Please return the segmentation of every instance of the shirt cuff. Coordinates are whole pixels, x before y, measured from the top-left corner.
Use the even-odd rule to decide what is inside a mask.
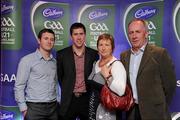
[[[18,103],[19,108],[21,112],[27,110],[27,106],[25,102],[23,103]]]

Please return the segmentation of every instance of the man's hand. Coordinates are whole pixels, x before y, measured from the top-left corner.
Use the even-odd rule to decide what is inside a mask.
[[[27,113],[27,110],[23,111],[22,110],[23,117],[25,117]]]

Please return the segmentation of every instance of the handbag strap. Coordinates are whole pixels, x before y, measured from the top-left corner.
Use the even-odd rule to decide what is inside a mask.
[[[95,71],[95,66],[97,62],[95,61],[93,64],[93,68],[90,76],[88,77],[93,80],[96,74]],[[112,66],[113,63],[117,61],[118,61],[120,60],[115,60],[109,64],[109,67]]]
[[[113,63],[117,61],[120,61],[118,60],[114,60],[114,61],[110,63],[109,67],[112,66]]]
[[[112,66],[114,62],[118,61],[120,60],[114,60],[114,61],[110,63],[108,67]],[[106,80],[105,84],[108,88],[108,84]],[[112,76],[111,74],[110,76]]]

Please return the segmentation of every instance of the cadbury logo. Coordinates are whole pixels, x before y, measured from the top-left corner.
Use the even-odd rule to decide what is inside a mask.
[[[59,8],[51,7],[52,8],[47,8],[43,10],[43,16],[47,18],[51,18],[54,19],[62,17],[64,15],[64,11],[63,10]]]
[[[8,3],[1,3],[1,12],[2,14],[6,14],[12,12],[12,11],[14,8],[14,6],[12,4]]]
[[[142,7],[144,8],[139,9],[136,11],[134,16],[136,17],[134,18],[141,18],[145,19],[149,18],[153,16],[157,13],[157,9],[153,7],[151,7],[145,6],[147,7]]]
[[[104,9],[96,9],[96,10],[89,13],[89,19],[92,20],[101,20],[105,19],[108,15],[109,14],[108,10]]]

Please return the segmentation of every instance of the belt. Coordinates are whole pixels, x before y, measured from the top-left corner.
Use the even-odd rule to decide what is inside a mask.
[[[78,98],[79,97],[80,97],[84,94],[86,93],[80,92],[74,92],[74,96]]]
[[[49,104],[55,104],[57,102],[55,101],[53,102],[27,102],[25,103],[36,104],[46,105]]]

